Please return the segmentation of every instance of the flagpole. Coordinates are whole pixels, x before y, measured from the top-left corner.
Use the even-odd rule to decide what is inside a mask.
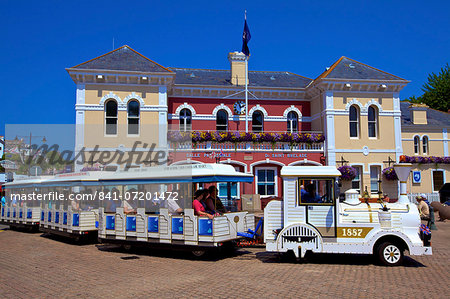
[[[248,104],[248,58],[246,55],[245,62],[245,108],[246,106],[245,113],[245,120],[246,134],[248,131],[248,111],[249,113]]]

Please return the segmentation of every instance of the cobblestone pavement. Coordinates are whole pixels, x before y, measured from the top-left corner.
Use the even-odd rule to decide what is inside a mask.
[[[305,261],[286,261],[271,253],[266,253],[263,248],[241,248],[233,255],[217,255],[201,260],[194,260],[188,253],[138,249],[128,252],[121,250],[116,246],[96,244],[76,245],[58,238],[50,238],[39,233],[33,234],[5,229],[0,232],[0,298],[96,297],[181,298],[193,297],[212,298],[238,297],[283,298],[446,298],[450,289],[450,260],[449,256],[450,236],[450,221],[437,224],[439,231],[433,231],[433,256],[406,257],[404,266],[391,268],[376,265],[370,256],[324,255],[313,255]]]

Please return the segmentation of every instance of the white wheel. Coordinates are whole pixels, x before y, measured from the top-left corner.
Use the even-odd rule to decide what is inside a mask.
[[[403,259],[403,250],[397,245],[390,242],[385,242],[380,245],[378,251],[378,255],[380,260],[384,265],[391,266],[396,266],[401,264]]]

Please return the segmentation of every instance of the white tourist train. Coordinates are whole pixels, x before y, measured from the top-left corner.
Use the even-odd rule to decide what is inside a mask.
[[[240,211],[234,207],[228,207],[228,212],[217,215],[212,219],[195,215],[192,205],[194,191],[218,183],[226,183],[229,192],[232,183],[253,182],[253,175],[237,172],[231,165],[219,164],[195,164],[133,169],[115,172],[88,172],[65,174],[49,177],[39,177],[7,183],[7,203],[2,205],[1,223],[10,225],[39,226],[41,231],[78,238],[87,234],[98,234],[99,241],[105,243],[117,243],[125,245],[158,246],[185,248],[197,255],[202,255],[209,249],[225,246],[244,236],[255,236],[255,215],[247,211]],[[403,199],[406,189],[402,186],[400,200],[396,203],[365,203],[360,201],[357,190],[347,190],[343,203],[339,201],[337,184],[340,173],[334,166],[286,166],[280,169],[284,187],[283,199],[270,201],[264,210],[263,238],[267,252],[293,252],[296,257],[304,257],[307,252],[320,253],[375,254],[383,264],[393,266],[401,264],[405,249],[412,255],[432,255],[432,249],[429,242],[420,231],[420,217],[415,205]],[[37,200],[23,200],[13,199],[12,194],[42,196]],[[170,203],[175,200],[180,209],[174,210]]]
[[[296,257],[304,257],[306,252],[321,253],[370,254],[376,255],[384,265],[399,265],[402,261],[404,250],[408,250],[411,255],[432,255],[432,248],[424,245],[419,233],[420,219],[417,207],[411,203],[400,200],[396,203],[364,203],[359,200],[359,193],[355,190],[347,190],[345,201],[339,202],[336,190],[336,181],[341,174],[334,166],[306,166],[302,167],[290,166],[284,166],[281,171],[284,187],[284,196],[283,201],[270,201],[264,211],[264,239],[267,251],[278,252],[285,252],[292,251]]]

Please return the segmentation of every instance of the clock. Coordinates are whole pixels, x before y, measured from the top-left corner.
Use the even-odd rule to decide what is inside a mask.
[[[239,101],[235,102],[233,107],[234,109],[235,114],[236,114],[240,115],[245,114],[246,111],[245,106],[245,102],[243,101]]]

